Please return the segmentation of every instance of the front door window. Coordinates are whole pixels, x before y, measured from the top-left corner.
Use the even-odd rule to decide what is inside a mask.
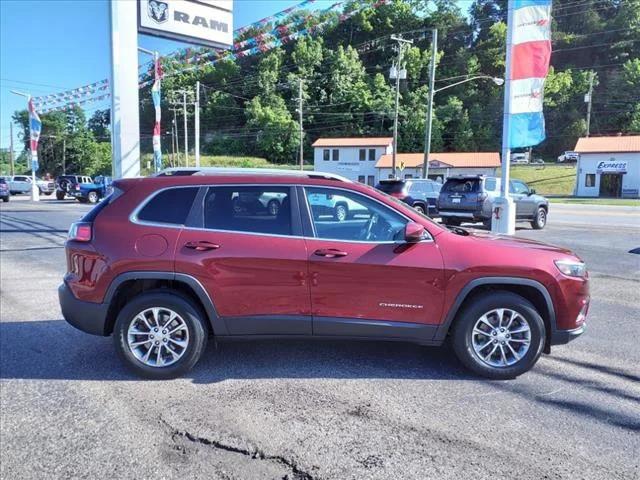
[[[392,242],[402,240],[407,220],[402,216],[374,200],[354,192],[327,188],[305,188],[306,194],[312,217],[316,238],[352,241],[381,242]]]

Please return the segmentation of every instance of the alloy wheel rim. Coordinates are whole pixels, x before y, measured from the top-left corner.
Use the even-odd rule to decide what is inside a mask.
[[[528,321],[519,313],[514,310],[506,308],[497,308],[486,313],[477,320],[471,333],[472,346],[477,358],[483,363],[495,368],[502,368],[512,366],[521,360],[529,350],[531,342],[531,330]]]
[[[154,367],[165,367],[173,364],[182,358],[186,351],[189,344],[189,331],[184,319],[173,310],[163,307],[153,307],[144,310],[136,315],[129,325],[127,335],[128,347],[137,360],[147,366]]]
[[[346,209],[342,206],[338,206],[337,209],[337,216],[338,220],[342,221],[346,219]]]
[[[544,211],[545,210],[540,210],[538,214],[538,224],[541,226],[545,224],[546,220],[546,215]]]

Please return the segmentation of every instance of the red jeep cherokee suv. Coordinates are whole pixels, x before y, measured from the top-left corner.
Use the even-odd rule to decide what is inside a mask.
[[[72,325],[88,333],[114,337],[116,349],[123,360],[139,374],[152,378],[173,378],[191,369],[200,357],[211,334],[218,340],[244,338],[337,338],[406,341],[439,346],[449,338],[460,361],[478,374],[497,379],[512,378],[530,369],[550,345],[566,343],[582,333],[589,302],[588,278],[583,262],[570,251],[528,240],[470,233],[460,228],[445,229],[406,205],[370,187],[323,173],[212,169],[166,171],[154,177],[114,181],[114,192],[71,228],[66,246],[68,271],[58,292],[63,316]],[[349,207],[347,215],[335,213],[337,204]]]

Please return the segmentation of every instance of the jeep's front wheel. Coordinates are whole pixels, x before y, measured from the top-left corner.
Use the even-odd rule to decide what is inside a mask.
[[[189,300],[177,294],[153,291],[135,297],[125,305],[118,315],[114,330],[114,339],[117,352],[122,360],[138,375],[151,379],[166,379],[175,378],[189,371],[198,361],[206,347],[207,329],[202,312]]]
[[[514,378],[531,369],[543,352],[545,341],[545,328],[544,321],[531,303],[523,297],[510,292],[499,291],[476,297],[460,311],[456,318],[452,333],[453,347],[457,356],[466,367],[483,376],[493,379],[509,379]]]
[[[88,201],[93,204],[97,203],[99,199],[98,194],[98,193],[94,191],[90,191],[88,195]]]

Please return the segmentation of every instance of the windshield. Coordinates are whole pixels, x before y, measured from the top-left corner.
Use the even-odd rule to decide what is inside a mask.
[[[387,194],[396,194],[403,193],[405,186],[405,182],[399,181],[381,181],[376,188],[381,191]]]

